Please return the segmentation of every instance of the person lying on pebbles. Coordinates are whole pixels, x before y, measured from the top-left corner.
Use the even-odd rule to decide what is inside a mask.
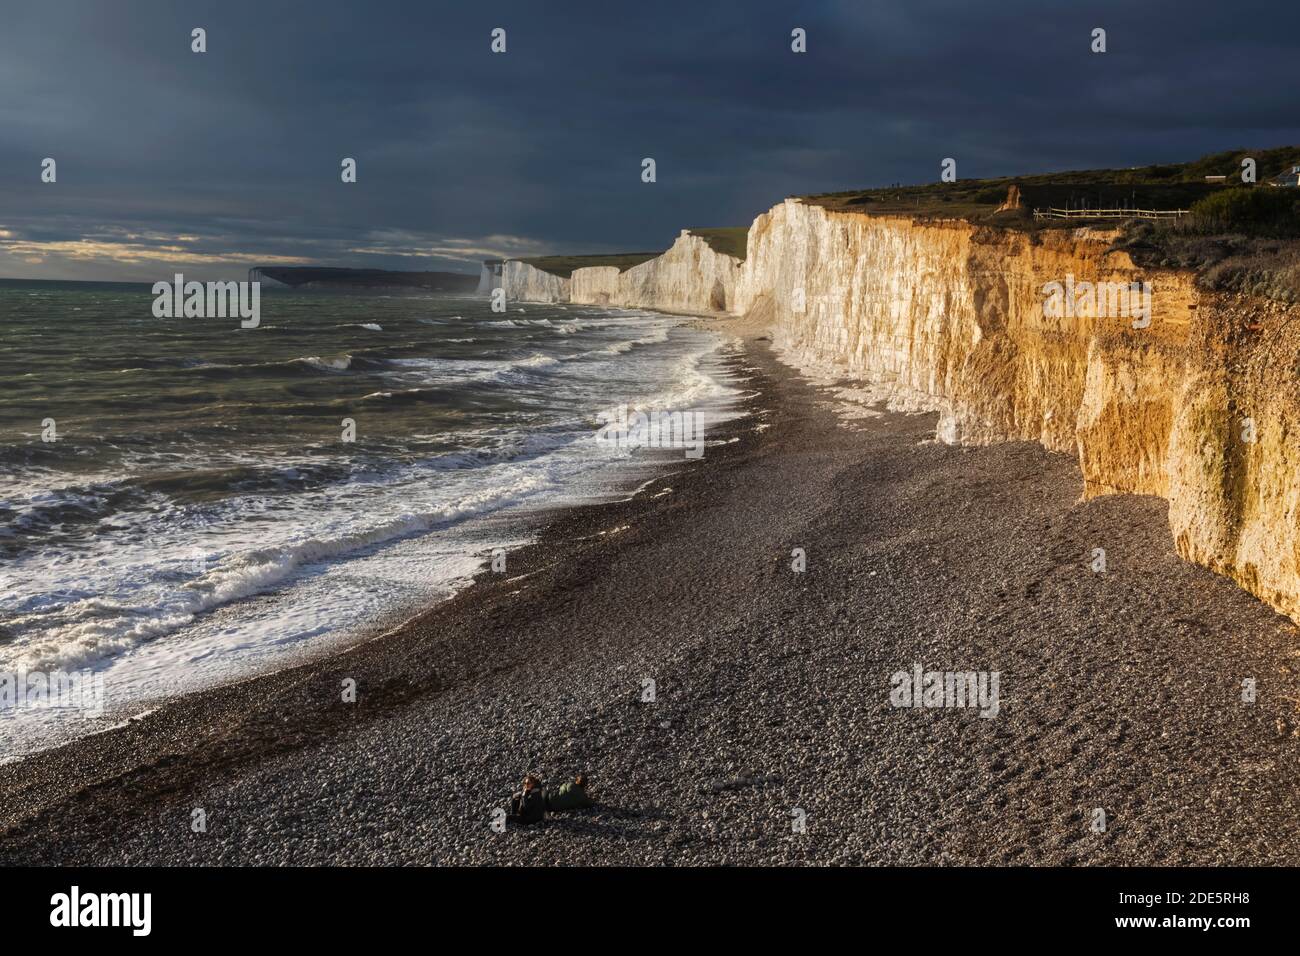
[[[542,821],[545,815],[546,803],[541,778],[529,772],[523,779],[521,790],[512,796],[509,820],[518,825],[531,825]]]
[[[564,783],[555,791],[547,790],[546,801],[546,808],[552,812],[563,812],[573,810],[591,808],[594,804],[587,792],[589,780],[586,774],[580,773],[575,776],[574,781]]]

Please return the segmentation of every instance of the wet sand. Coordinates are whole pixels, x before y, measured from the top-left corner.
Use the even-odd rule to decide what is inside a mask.
[[[557,864],[1300,864],[1300,645],[1293,625],[1224,579],[1174,554],[1163,500],[1126,495],[1085,502],[1076,462],[1027,443],[965,449],[933,443],[934,416],[883,415],[843,424],[829,410],[825,394],[776,361],[765,341],[747,328],[748,415],[719,429],[701,461],[676,460],[635,499],[548,514],[538,543],[509,554],[506,574],[485,573],[472,587],[388,635],[323,661],[179,700],[130,725],[0,768],[0,862],[118,864]],[[489,824],[528,769],[555,781],[579,769],[593,774],[600,807],[498,834]],[[924,670],[999,672],[999,710],[891,707],[891,674]],[[1095,547],[1106,548],[1106,573],[1088,568]],[[1256,679],[1257,701],[1242,703],[1243,679]],[[342,701],[343,680],[357,681],[357,703]],[[206,833],[191,831],[194,808],[205,810]],[[794,548],[806,552],[806,572],[791,570]]]

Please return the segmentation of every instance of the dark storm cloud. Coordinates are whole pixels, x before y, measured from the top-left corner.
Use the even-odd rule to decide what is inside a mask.
[[[468,268],[482,254],[663,248],[682,226],[741,224],[787,194],[936,179],[941,158],[955,156],[962,177],[1170,161],[1237,146],[1269,146],[1300,141],[1294,71],[1300,13],[1280,4],[999,2],[681,3],[100,3],[49,1],[9,6],[0,35],[0,274],[151,278],[163,262],[188,263],[193,274],[232,275],[260,259],[407,268]],[[346,155],[359,160],[359,183],[339,183],[339,161]],[[795,25],[808,29],[808,54],[791,54],[788,36]],[[195,25],[207,28],[209,53],[191,54],[188,35]],[[59,183],[38,182],[44,156],[58,159]],[[490,54],[489,32],[507,28],[509,52]],[[1088,51],[1093,27],[1108,30],[1108,53]],[[640,160],[656,158],[659,182],[640,183]]]

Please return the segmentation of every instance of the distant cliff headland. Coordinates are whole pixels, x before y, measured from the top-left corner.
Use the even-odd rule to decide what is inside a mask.
[[[1164,496],[1179,554],[1223,574],[1300,621],[1300,147],[1218,153],[1191,163],[853,191],[788,199],[757,217],[747,229],[683,230],[670,248],[658,256],[536,258],[485,262],[479,290],[502,287],[511,300],[582,303],[763,317],[788,361],[818,375],[867,381],[894,407],[939,412],[938,437],[948,442],[1032,441],[1078,458],[1087,496],[1130,493]]]

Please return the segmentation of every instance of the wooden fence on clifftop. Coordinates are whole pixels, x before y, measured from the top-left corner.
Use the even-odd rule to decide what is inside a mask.
[[[1036,220],[1049,219],[1125,219],[1134,218],[1155,220],[1176,219],[1189,213],[1187,209],[1159,210],[1149,210],[1130,208],[1092,209],[1088,208],[1076,209],[1062,209],[1053,207],[1046,209],[1033,209],[1033,215]]]

